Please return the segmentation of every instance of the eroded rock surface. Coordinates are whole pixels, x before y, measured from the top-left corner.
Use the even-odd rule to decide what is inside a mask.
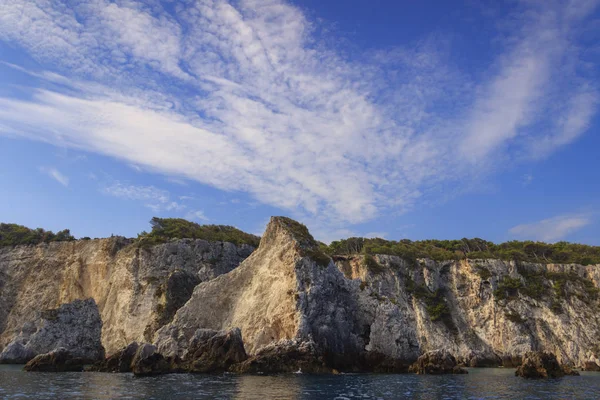
[[[85,363],[85,359],[74,357],[67,349],[59,348],[47,353],[38,355],[31,360],[25,365],[24,370],[30,372],[78,372],[82,371]]]
[[[95,302],[94,299],[78,300],[62,305],[56,309],[42,311],[39,318],[24,325],[20,333],[4,350],[0,355],[0,363],[25,363],[38,355],[50,352],[59,348],[65,349],[72,357],[82,359],[88,362],[104,359],[105,352],[101,342],[102,321]]]
[[[137,376],[145,376],[165,374],[173,372],[177,372],[177,367],[173,364],[174,360],[165,358],[162,354],[158,353],[156,346],[146,343],[139,346],[135,354],[131,363],[131,371]]]
[[[198,329],[190,340],[184,362],[186,371],[191,372],[209,373],[229,371],[231,366],[244,361],[247,357],[243,343],[240,329],[235,328],[229,331],[218,331],[203,329]]]
[[[132,371],[132,363],[139,347],[138,342],[132,342],[132,343],[103,360],[99,361],[87,369],[87,371],[94,372],[104,372],[123,373]]]
[[[568,375],[580,375],[568,366],[561,365],[554,354],[548,352],[532,351],[533,352],[528,352],[524,355],[522,364],[516,370],[515,375],[525,378],[556,378]]]
[[[600,372],[600,365],[592,361],[587,361],[584,363],[583,370],[585,371],[589,371]]]
[[[424,353],[443,348],[461,365],[476,367],[504,365],[511,368],[521,364],[523,355],[532,350],[553,351],[559,363],[583,367],[587,361],[600,365],[600,329],[599,300],[600,266],[540,264],[495,260],[467,260],[438,262],[422,259],[409,261],[393,255],[347,255],[330,258],[323,254],[304,226],[284,217],[272,217],[258,249],[248,257],[251,247],[197,240],[179,240],[143,249],[122,238],[0,248],[0,346],[13,360],[31,358],[25,343],[38,327],[25,325],[34,312],[85,297],[95,298],[103,321],[102,341],[110,355],[134,341],[156,344],[155,353],[166,359],[171,369],[185,369],[191,341],[199,330],[228,333],[239,327],[248,359],[228,365],[231,371],[274,371],[280,368],[320,371],[364,371],[403,372]],[[212,354],[210,348],[200,354]]]
[[[409,371],[418,374],[428,374],[432,375],[449,374],[464,374],[468,373],[466,370],[458,366],[455,357],[446,350],[434,350],[426,353],[420,356],[414,364],[410,367]]]
[[[597,293],[600,271],[597,266],[527,264],[495,260],[470,260],[439,262],[428,260],[408,261],[389,255],[335,257],[335,264],[321,252],[305,227],[286,218],[274,217],[269,224],[258,249],[234,271],[198,285],[187,304],[178,310],[172,322],[161,328],[153,338],[162,354],[184,356],[190,339],[197,329],[227,330],[239,327],[249,356],[248,365],[260,354],[275,354],[274,347],[282,354],[289,346],[280,347],[279,343],[314,343],[316,357],[322,358],[324,367],[348,371],[365,370],[404,371],[424,353],[443,348],[462,365],[478,367],[518,366],[524,353],[536,349],[554,349],[560,362],[581,365],[598,351],[595,339],[600,336],[600,323],[596,309],[600,305]],[[560,305],[551,293],[557,282],[561,284]],[[265,361],[263,365],[278,364]]]
[[[45,243],[33,246],[0,247],[0,352],[21,333],[23,326],[42,310],[55,308],[78,299],[94,298],[103,321],[102,342],[108,354],[112,354],[133,341],[144,342],[151,340],[155,330],[171,320],[177,308],[186,302],[198,282],[209,280],[232,270],[244,259],[250,255],[254,248],[248,245],[237,246],[231,243],[188,239],[175,240],[146,248],[135,245],[131,239],[114,237],[103,239]],[[22,350],[17,346],[10,351],[15,355]]]

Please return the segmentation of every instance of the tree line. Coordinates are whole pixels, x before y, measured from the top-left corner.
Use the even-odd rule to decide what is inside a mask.
[[[542,263],[575,263],[585,265],[600,264],[600,246],[592,246],[565,242],[549,243],[530,241],[513,241],[497,244],[479,238],[454,240],[431,240],[413,241],[406,239],[395,241],[378,238],[368,238],[352,237],[344,240],[334,241],[329,245],[321,244],[322,250],[329,255],[370,254],[382,254],[395,255],[410,260],[415,260],[419,258],[429,258],[437,261],[467,259],[494,259],[511,260]]]
[[[70,233],[69,229],[62,230],[56,233],[39,228],[35,229],[31,229],[21,225],[9,223],[0,223],[0,246],[31,245],[53,242],[76,240]]]

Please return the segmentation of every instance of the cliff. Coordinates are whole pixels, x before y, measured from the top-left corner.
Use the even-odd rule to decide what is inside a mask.
[[[56,308],[77,299],[94,298],[102,319],[102,342],[108,355],[133,341],[148,341],[159,327],[170,321],[176,310],[187,301],[196,284],[232,270],[253,251],[253,247],[246,245],[236,246],[230,243],[187,239],[177,240],[147,248],[137,247],[132,240],[118,237],[104,239],[46,243],[32,246],[0,247],[0,351],[19,334],[24,325],[33,320],[44,310]]]
[[[489,259],[434,262],[426,259],[408,260],[389,255],[362,255],[326,256],[303,225],[284,217],[272,217],[256,251],[251,246],[199,240],[178,240],[141,249],[128,240],[119,238],[0,248],[0,346],[4,346],[17,336],[32,313],[83,298],[94,298],[102,319],[102,342],[108,355],[134,341],[153,342],[164,357],[201,357],[190,345],[199,332],[240,332],[248,359],[230,368],[235,371],[313,370],[404,371],[423,353],[443,348],[461,363],[472,366],[516,366],[527,351],[547,351],[555,353],[559,362],[579,366],[592,362],[600,365],[600,265],[544,264]]]
[[[314,344],[328,367],[349,370],[403,370],[425,352],[445,348],[462,363],[472,366],[518,365],[523,354],[534,349],[555,352],[560,362],[581,365],[590,360],[597,362],[600,350],[599,295],[600,267],[593,266],[520,263],[497,260],[469,260],[438,262],[427,260],[411,262],[389,255],[335,257],[335,262],[324,256],[303,226],[285,218],[275,217],[271,221],[257,250],[234,271],[197,286],[187,304],[179,310],[171,323],[158,330],[154,339],[163,354],[185,356],[188,342],[197,328],[221,330],[240,328],[248,355],[259,356],[277,346],[282,351],[295,351],[304,343]]]

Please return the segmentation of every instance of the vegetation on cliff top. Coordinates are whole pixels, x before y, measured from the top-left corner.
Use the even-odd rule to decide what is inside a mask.
[[[357,254],[368,255],[383,254],[394,255],[413,262],[420,258],[427,258],[438,261],[466,259],[496,259],[543,263],[573,263],[585,265],[600,264],[600,246],[593,246],[564,242],[558,242],[553,244],[529,241],[513,241],[497,244],[477,238],[454,240],[431,240],[413,241],[406,239],[395,241],[376,238],[365,238],[353,237],[333,242],[329,245],[315,241],[306,226],[286,217],[278,217],[302,244],[311,249],[320,264],[328,264],[328,256]],[[261,237],[246,233],[232,226],[218,225],[202,225],[179,218],[154,218],[150,222],[152,228],[151,232],[143,232],[138,235],[137,244],[145,247],[166,242],[170,240],[188,238],[231,242],[238,245],[247,244],[257,247]],[[75,240],[68,229],[55,233],[41,229],[30,229],[21,225],[1,223],[0,228],[0,246],[6,246],[24,244],[36,244],[45,242]]]
[[[70,234],[68,229],[63,230],[56,233],[39,228],[35,229],[31,229],[21,225],[9,223],[0,223],[0,246],[31,245],[60,241],[68,241],[76,239]]]
[[[287,217],[277,217],[277,221],[285,227],[293,236],[300,245],[301,249],[302,255],[312,258],[317,264],[323,267],[328,267],[331,258],[323,251],[322,246],[326,246],[324,244],[316,241],[310,233],[308,229],[305,225]]]
[[[323,251],[330,255],[338,255],[361,254],[369,255],[380,254],[396,255],[405,259],[415,261],[419,258],[429,258],[437,261],[465,259],[494,259],[511,260],[541,263],[575,263],[585,265],[600,264],[600,246],[593,246],[563,242],[551,244],[541,242],[525,241],[513,241],[497,244],[477,238],[473,239],[449,240],[428,240],[416,241],[406,240],[394,241],[377,238],[363,238],[353,237],[344,240],[334,241],[328,246],[322,246]]]
[[[232,226],[218,225],[202,225],[179,218],[163,218],[153,217],[150,222],[152,229],[149,233],[144,231],[138,235],[137,243],[145,247],[167,242],[172,239],[201,239],[209,241],[215,241],[230,242],[237,245],[246,244],[257,247],[261,237],[246,233]]]

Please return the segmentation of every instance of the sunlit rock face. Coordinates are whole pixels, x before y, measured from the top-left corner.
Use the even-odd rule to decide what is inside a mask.
[[[528,351],[551,351],[560,363],[579,367],[600,365],[600,301],[598,297],[600,266],[519,263],[492,259],[437,262],[423,259],[410,262],[391,255],[326,256],[304,226],[286,217],[272,217],[256,251],[250,246],[199,240],[176,240],[144,249],[126,239],[116,238],[0,248],[0,345],[2,349],[26,329],[32,314],[80,299],[93,298],[102,320],[102,344],[110,355],[132,342],[153,343],[161,356],[188,359],[196,332],[239,332],[247,358],[226,368],[241,372],[275,371],[279,369],[324,372],[336,370],[403,372],[424,353],[438,350],[451,355],[459,365],[476,367],[517,366]],[[204,353],[195,349],[194,359],[202,359]]]
[[[177,312],[173,322],[160,329],[154,337],[159,349],[167,355],[185,355],[187,343],[197,328],[221,330],[240,328],[246,349],[250,357],[275,347],[288,348],[290,343],[313,343],[329,367],[355,369],[401,370],[427,351],[446,349],[462,365],[478,367],[519,364],[524,353],[537,349],[552,351],[561,363],[580,365],[598,358],[598,299],[591,287],[598,287],[600,274],[598,266],[522,264],[498,260],[471,260],[440,262],[426,260],[410,263],[398,257],[386,255],[375,255],[370,262],[363,255],[334,257],[335,262],[323,258],[312,238],[286,218],[275,217],[271,221],[258,249],[234,271],[197,286],[189,302]],[[535,283],[544,288],[555,288],[557,280],[562,280],[562,291],[559,298],[553,292],[537,293],[529,287]],[[520,289],[511,289],[508,278],[520,282]]]
[[[132,240],[118,237],[104,239],[57,242],[32,246],[0,247],[0,350],[10,343],[36,314],[43,310],[55,308],[78,299],[92,298],[97,305],[102,321],[102,342],[108,355],[134,341],[147,342],[158,328],[171,320],[177,309],[187,301],[196,284],[232,270],[253,251],[253,247],[246,245],[237,246],[231,243],[184,239],[144,248],[135,245]]]

